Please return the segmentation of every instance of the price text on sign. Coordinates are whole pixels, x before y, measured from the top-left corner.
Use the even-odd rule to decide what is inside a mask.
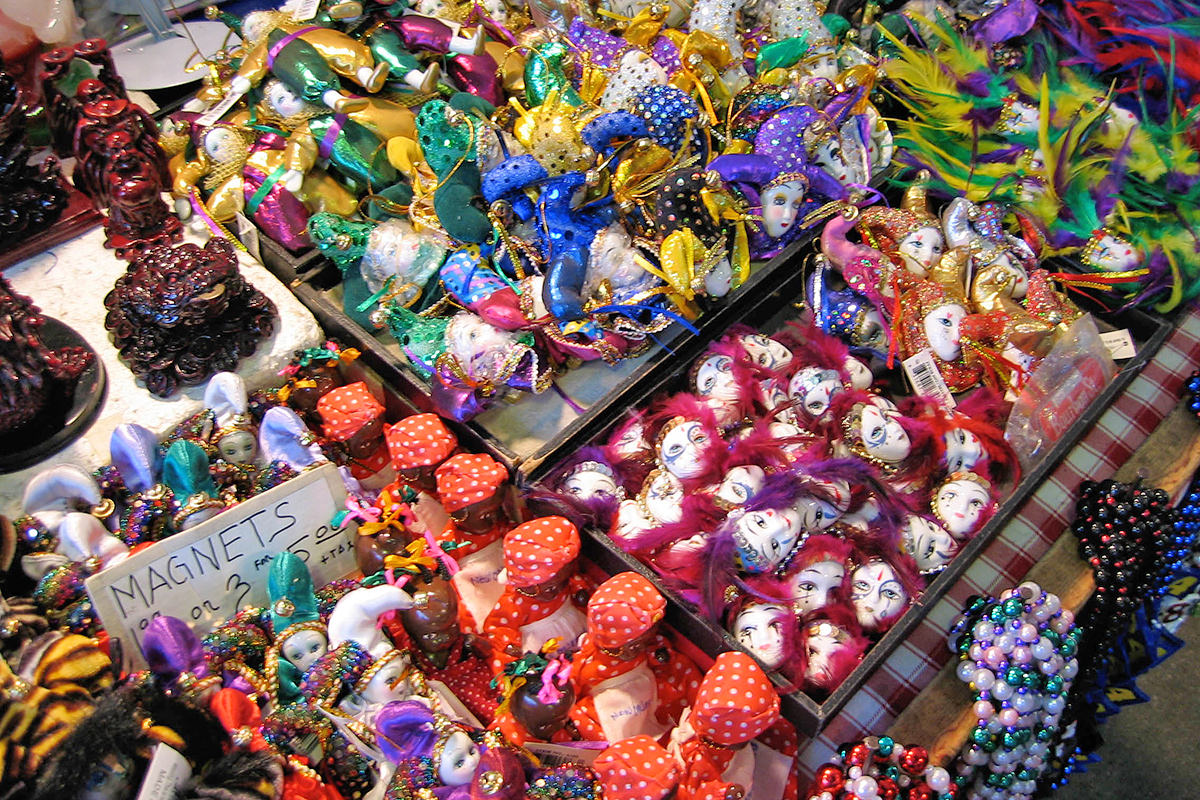
[[[140,648],[142,633],[154,616],[167,615],[186,620],[200,636],[246,606],[267,606],[267,576],[272,558],[280,552],[292,551],[306,562],[317,587],[354,572],[353,525],[337,531],[330,526],[331,517],[344,506],[345,490],[335,466],[327,463],[230,509],[188,531],[172,536],[89,578],[84,585],[109,635],[121,638],[135,667],[143,664]]]

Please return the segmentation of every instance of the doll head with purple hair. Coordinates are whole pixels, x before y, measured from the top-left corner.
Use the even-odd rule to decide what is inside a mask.
[[[374,721],[378,747],[386,760],[397,766],[397,776],[404,775],[412,789],[470,786],[481,757],[479,748],[463,727],[418,700],[388,702],[380,711]]]

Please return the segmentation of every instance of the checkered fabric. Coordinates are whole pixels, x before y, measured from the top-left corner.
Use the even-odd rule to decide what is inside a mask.
[[[1110,478],[1179,402],[1182,385],[1200,363],[1200,311],[1194,308],[1180,316],[1178,327],[1142,371],[1069,453],[968,570],[830,723],[817,738],[801,743],[798,760],[802,786],[810,782],[817,767],[827,761],[839,744],[883,732],[949,660],[945,634],[968,596],[998,592],[1019,582],[1069,525],[1077,487],[1082,480]]]

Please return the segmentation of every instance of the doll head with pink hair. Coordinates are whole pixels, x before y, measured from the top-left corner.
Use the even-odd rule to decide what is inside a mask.
[[[932,433],[927,422],[902,414],[894,403],[879,395],[867,392],[847,391],[837,395],[832,403],[833,414],[840,427],[837,433],[843,450],[875,465],[885,479],[892,483],[928,480],[929,458],[932,448]]]
[[[603,446],[607,462],[613,465],[621,479],[621,483],[627,494],[634,494],[654,464],[654,449],[647,421],[648,414],[642,410],[630,411],[616,426]]]
[[[781,337],[796,356],[784,372],[787,394],[793,404],[794,414],[801,423],[815,424],[823,427],[829,425],[831,401],[836,394],[846,389],[866,390],[873,384],[874,377],[865,363],[850,354],[849,348],[840,340],[826,334],[814,325],[790,322]]]
[[[959,471],[950,474],[933,489],[929,506],[932,514],[951,535],[960,540],[969,539],[979,532],[995,513],[998,502],[997,492],[992,483],[982,476],[970,471]]]
[[[778,671],[798,679],[801,670],[795,670],[799,641],[796,619],[786,595],[787,587],[783,582],[761,577],[745,580],[741,592],[729,592],[733,598],[725,610],[725,626],[735,640],[753,655],[766,671]]]
[[[923,576],[931,576],[940,573],[960,551],[961,543],[932,515],[911,513],[906,515],[902,524],[900,544],[901,551],[912,559],[917,570]]]
[[[931,429],[933,449],[936,456],[938,474],[945,475],[958,471],[971,471],[984,476],[993,482],[1018,481],[1020,473],[1019,463],[1013,450],[1004,437],[1003,424],[1006,417],[1006,403],[993,389],[981,387],[960,400],[954,410],[947,409],[929,398],[915,397],[905,402],[905,413],[926,421]]]
[[[754,364],[742,346],[735,341],[724,339],[710,344],[705,351],[693,364],[689,372],[688,388],[694,395],[711,408],[716,419],[723,429],[755,415],[759,382],[770,378],[770,373]]]
[[[800,616],[812,613],[833,604],[843,604],[848,602],[848,576],[857,562],[854,553],[854,546],[850,541],[830,535],[818,534],[809,537],[793,558],[783,579],[795,613]]]
[[[678,479],[687,490],[698,489],[718,481],[723,474],[723,465],[726,448],[716,416],[710,406],[691,394],[682,393],[674,395],[657,405],[648,422],[650,429],[655,432],[653,441],[655,461],[658,467]]]
[[[848,574],[849,600],[860,626],[866,633],[882,633],[891,627],[916,599],[924,586],[910,558],[896,549],[884,546],[879,542],[864,539],[859,542],[857,556],[859,561]]]
[[[802,618],[800,624],[800,649],[804,656],[804,687],[807,692],[828,693],[837,688],[861,661],[870,641],[863,635],[852,610],[840,605],[829,605]]]

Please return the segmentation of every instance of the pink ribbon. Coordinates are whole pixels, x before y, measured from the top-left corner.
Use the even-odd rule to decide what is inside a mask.
[[[345,114],[336,114],[332,123],[321,140],[318,145],[318,152],[321,158],[328,159],[333,150],[336,140],[348,118]]]
[[[542,676],[542,686],[538,694],[539,701],[548,705],[556,703],[562,697],[563,691],[554,683],[557,676],[559,684],[566,685],[571,673],[571,663],[564,658],[553,658],[549,662]]]
[[[428,554],[442,561],[445,565],[451,577],[458,573],[460,569],[455,559],[448,554],[435,540],[431,531],[426,528],[424,535],[427,545],[427,550]]]
[[[353,520],[361,524],[369,522],[376,523],[380,521],[381,511],[378,507],[368,504],[359,497],[351,495],[346,498],[345,505],[347,512],[346,519]]]

